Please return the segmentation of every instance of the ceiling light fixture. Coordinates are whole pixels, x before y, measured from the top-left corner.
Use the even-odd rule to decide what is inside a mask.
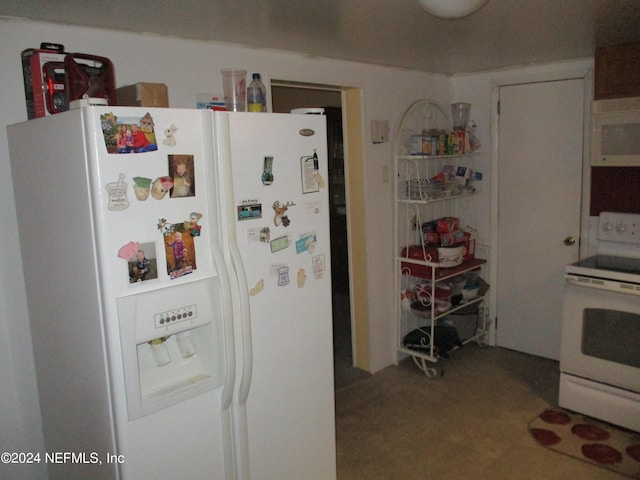
[[[465,17],[474,13],[484,6],[489,0],[418,0],[418,3],[430,14],[437,17],[445,19],[457,19]]]

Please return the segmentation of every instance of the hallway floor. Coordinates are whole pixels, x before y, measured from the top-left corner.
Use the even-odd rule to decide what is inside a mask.
[[[547,407],[557,405],[559,372],[557,362],[496,347],[481,347],[469,344],[442,361],[445,374],[442,378],[429,379],[416,368],[411,359],[406,359],[397,366],[391,366],[373,375],[361,375],[336,390],[336,416],[338,480],[436,480],[482,480],[486,479],[533,480],[543,479],[620,480],[625,477],[579,460],[553,452],[537,444],[528,433],[527,424]]]

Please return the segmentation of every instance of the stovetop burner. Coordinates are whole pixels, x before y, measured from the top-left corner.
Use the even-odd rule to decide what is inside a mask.
[[[640,258],[635,258],[605,255],[596,255],[582,260],[572,265],[581,268],[596,270],[609,270],[609,271],[640,275]]]

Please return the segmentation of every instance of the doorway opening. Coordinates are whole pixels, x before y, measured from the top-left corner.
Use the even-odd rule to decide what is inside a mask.
[[[368,356],[363,352],[368,352],[367,335],[362,334],[368,330],[368,325],[359,325],[358,319],[367,317],[358,313],[366,310],[358,299],[358,292],[351,271],[358,260],[352,256],[349,246],[354,240],[350,227],[354,225],[353,219],[348,217],[355,211],[349,204],[347,162],[345,155],[343,119],[343,92],[341,88],[323,85],[303,84],[272,80],[271,87],[272,111],[276,113],[287,113],[296,108],[324,108],[327,124],[329,194],[330,200],[331,271],[333,304],[334,360],[335,389],[341,388],[368,374],[359,369],[368,367]]]

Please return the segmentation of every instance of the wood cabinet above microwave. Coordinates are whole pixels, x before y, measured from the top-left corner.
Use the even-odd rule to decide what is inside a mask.
[[[640,96],[640,43],[635,43],[608,47],[597,48],[595,52],[594,95],[594,100]]]

